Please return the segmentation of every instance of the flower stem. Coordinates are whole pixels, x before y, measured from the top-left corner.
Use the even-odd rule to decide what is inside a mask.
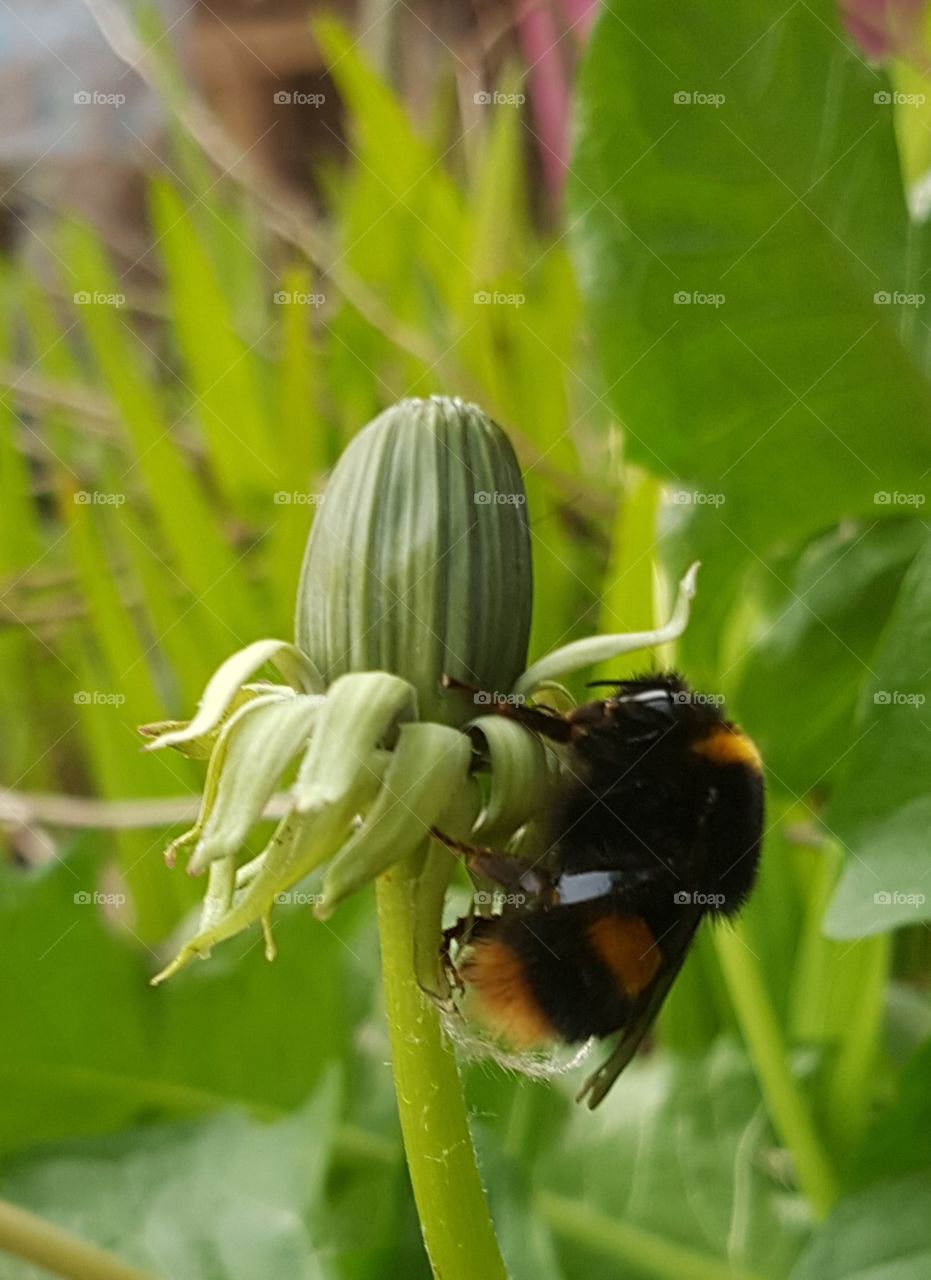
[[[6,1201],[0,1201],[0,1250],[24,1259],[69,1280],[156,1280],[153,1275],[127,1263],[109,1252],[78,1237],[50,1222]]]
[[[453,1050],[444,1036],[436,1007],[423,995],[415,979],[412,954],[415,892],[418,864],[416,855],[396,864],[377,880],[378,918],[386,1009],[390,1033],[395,1088],[408,1167],[426,1249],[435,1277],[445,1280],[507,1280],[475,1161],[460,1078]]]

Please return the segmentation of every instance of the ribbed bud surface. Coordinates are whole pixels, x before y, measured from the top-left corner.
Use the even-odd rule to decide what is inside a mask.
[[[445,674],[484,690],[508,690],[525,666],[532,600],[530,545],[524,489],[517,461],[507,437],[480,409],[457,400],[435,397],[428,400],[406,400],[382,413],[351,442],[334,469],[308,543],[298,596],[296,642],[322,673],[326,684],[351,671],[386,670],[407,679],[418,691],[421,718],[461,721],[467,712],[439,690],[439,679]]]

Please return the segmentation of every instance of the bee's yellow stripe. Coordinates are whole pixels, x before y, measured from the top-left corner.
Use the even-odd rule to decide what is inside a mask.
[[[694,746],[694,751],[716,764],[741,764],[749,767],[758,773],[762,772],[762,762],[760,754],[756,746],[750,738],[737,728],[722,725],[715,728]]]
[[[527,977],[523,960],[511,947],[501,940],[491,938],[473,943],[468,955],[460,967],[460,972],[469,990],[469,1011],[494,1034],[500,1037],[516,1049],[528,1049],[552,1041],[556,1033],[545,1011],[539,1002]]]
[[[617,981],[626,996],[636,996],[652,981],[661,965],[662,957],[653,934],[646,922],[640,917],[626,917],[615,914],[605,914],[588,926],[588,937],[593,949]]]

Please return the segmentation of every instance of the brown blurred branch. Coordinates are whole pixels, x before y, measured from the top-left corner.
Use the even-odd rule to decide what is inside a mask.
[[[15,827],[49,826],[73,829],[92,829],[111,830],[167,827],[183,823],[193,823],[198,814],[200,802],[197,797],[153,797],[114,801],[55,793],[19,792],[12,790],[0,790],[0,824]],[[276,820],[284,816],[289,806],[288,796],[281,794],[272,798],[263,814],[263,818]]]

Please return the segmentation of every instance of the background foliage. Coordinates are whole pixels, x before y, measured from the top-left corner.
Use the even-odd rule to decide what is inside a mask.
[[[510,430],[527,475],[537,583],[532,655],[591,629],[634,630],[662,607],[667,582],[694,557],[703,561],[697,610],[677,660],[697,683],[720,691],[765,752],[770,786],[770,827],[760,887],[736,932],[705,932],[661,1019],[661,1050],[637,1062],[597,1114],[573,1108],[571,1082],[540,1085],[480,1063],[466,1069],[482,1163],[504,1249],[515,1276],[726,1277],[923,1276],[931,1259],[927,856],[931,610],[928,529],[922,517],[931,458],[926,229],[909,218],[895,135],[920,126],[882,99],[892,85],[851,48],[827,3],[649,7],[611,0],[598,20],[583,71],[565,224],[554,233],[536,229],[527,211],[520,112],[491,109],[479,146],[452,148],[421,130],[335,25],[319,31],[352,121],[348,167],[322,173],[330,207],[324,252],[306,258],[270,232],[254,197],[215,175],[182,130],[171,169],[150,185],[157,287],[124,282],[89,229],[62,223],[52,246],[60,275],[51,288],[11,262],[3,268],[0,316],[0,518],[2,778],[17,791],[82,791],[107,799],[193,795],[200,776],[190,761],[138,755],[135,724],[190,711],[208,675],[228,653],[263,635],[289,635],[294,585],[314,502],[343,443],[387,402],[437,391],[472,396]],[[326,926],[298,905],[284,913],[273,967],[250,936],[154,993],[147,987],[197,889],[161,864],[164,828],[84,835],[39,868],[3,867],[0,1021],[11,1030],[0,1065],[1,1193],[177,1280],[426,1275],[393,1112],[369,900],[350,903]],[[29,1269],[0,1258],[0,1277],[23,1280]]]

